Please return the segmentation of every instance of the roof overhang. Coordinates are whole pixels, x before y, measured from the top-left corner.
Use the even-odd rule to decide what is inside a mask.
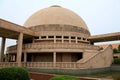
[[[117,33],[111,33],[98,35],[94,35],[89,37],[89,40],[92,42],[102,42],[111,41],[120,40],[120,32],[115,32]]]
[[[2,19],[0,19],[0,37],[3,37],[13,39],[18,39],[19,33],[23,33],[24,34],[24,38],[29,38],[34,36],[35,35],[34,31],[31,30],[22,26],[9,22]]]

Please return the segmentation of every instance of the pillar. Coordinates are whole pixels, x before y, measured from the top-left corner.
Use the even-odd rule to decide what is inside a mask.
[[[53,62],[55,68],[56,65],[56,52],[53,52]]]
[[[27,54],[28,53],[24,52],[24,62],[28,61],[27,60]]]
[[[56,43],[56,36],[54,36],[54,43]]]
[[[76,43],[78,43],[77,37],[74,39],[76,39]]]
[[[17,60],[18,66],[21,66],[21,61],[22,53],[22,49],[23,37],[23,33],[20,33],[18,37],[17,50]]]
[[[71,43],[71,37],[69,35],[69,43]]]
[[[0,58],[0,62],[3,62],[4,53],[5,47],[6,38],[4,37],[2,37],[1,48]]]

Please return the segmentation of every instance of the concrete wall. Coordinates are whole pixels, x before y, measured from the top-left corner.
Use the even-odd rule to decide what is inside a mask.
[[[120,71],[120,65],[118,66],[114,66],[102,68],[86,69],[83,69],[73,70],[59,69],[34,69],[36,68],[32,69],[32,68],[27,70],[31,71],[29,72],[33,72],[44,73],[57,74],[61,74],[74,75],[78,75],[89,74],[102,73],[106,73],[104,72],[108,73],[106,72],[116,71]]]
[[[78,55],[76,54],[82,54],[80,53],[66,53],[60,52],[62,53],[57,53],[56,56],[56,61],[59,62],[76,62],[78,59]],[[32,61],[35,62],[53,62],[53,53],[32,53]]]
[[[33,56],[33,62],[53,62],[53,54],[51,53],[33,53],[32,58]]]
[[[86,69],[91,68],[97,68],[110,67],[113,61],[113,53],[112,46],[108,46],[107,48],[101,51],[92,57],[88,60],[87,61],[83,60],[84,61],[80,61],[77,63],[82,63],[83,64],[82,67]]]

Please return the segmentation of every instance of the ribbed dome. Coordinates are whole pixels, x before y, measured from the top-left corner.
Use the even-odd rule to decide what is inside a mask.
[[[41,10],[35,13],[25,22],[24,26],[27,27],[31,27],[39,25],[50,24],[56,24],[71,25],[81,27],[89,31],[85,23],[80,16],[79,16],[73,12],[69,10],[56,5],[49,7]]]

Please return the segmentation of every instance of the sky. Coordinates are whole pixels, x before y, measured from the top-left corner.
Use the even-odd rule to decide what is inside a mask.
[[[23,25],[26,20],[34,13],[37,11],[50,6],[55,5],[59,5],[63,7],[71,10],[80,16],[84,20],[88,27],[90,31],[91,35],[96,35],[110,33],[116,32],[120,32],[120,0],[0,0],[0,18],[12,22],[16,24]],[[16,41],[7,40],[6,46],[7,44],[7,46],[15,44]]]

